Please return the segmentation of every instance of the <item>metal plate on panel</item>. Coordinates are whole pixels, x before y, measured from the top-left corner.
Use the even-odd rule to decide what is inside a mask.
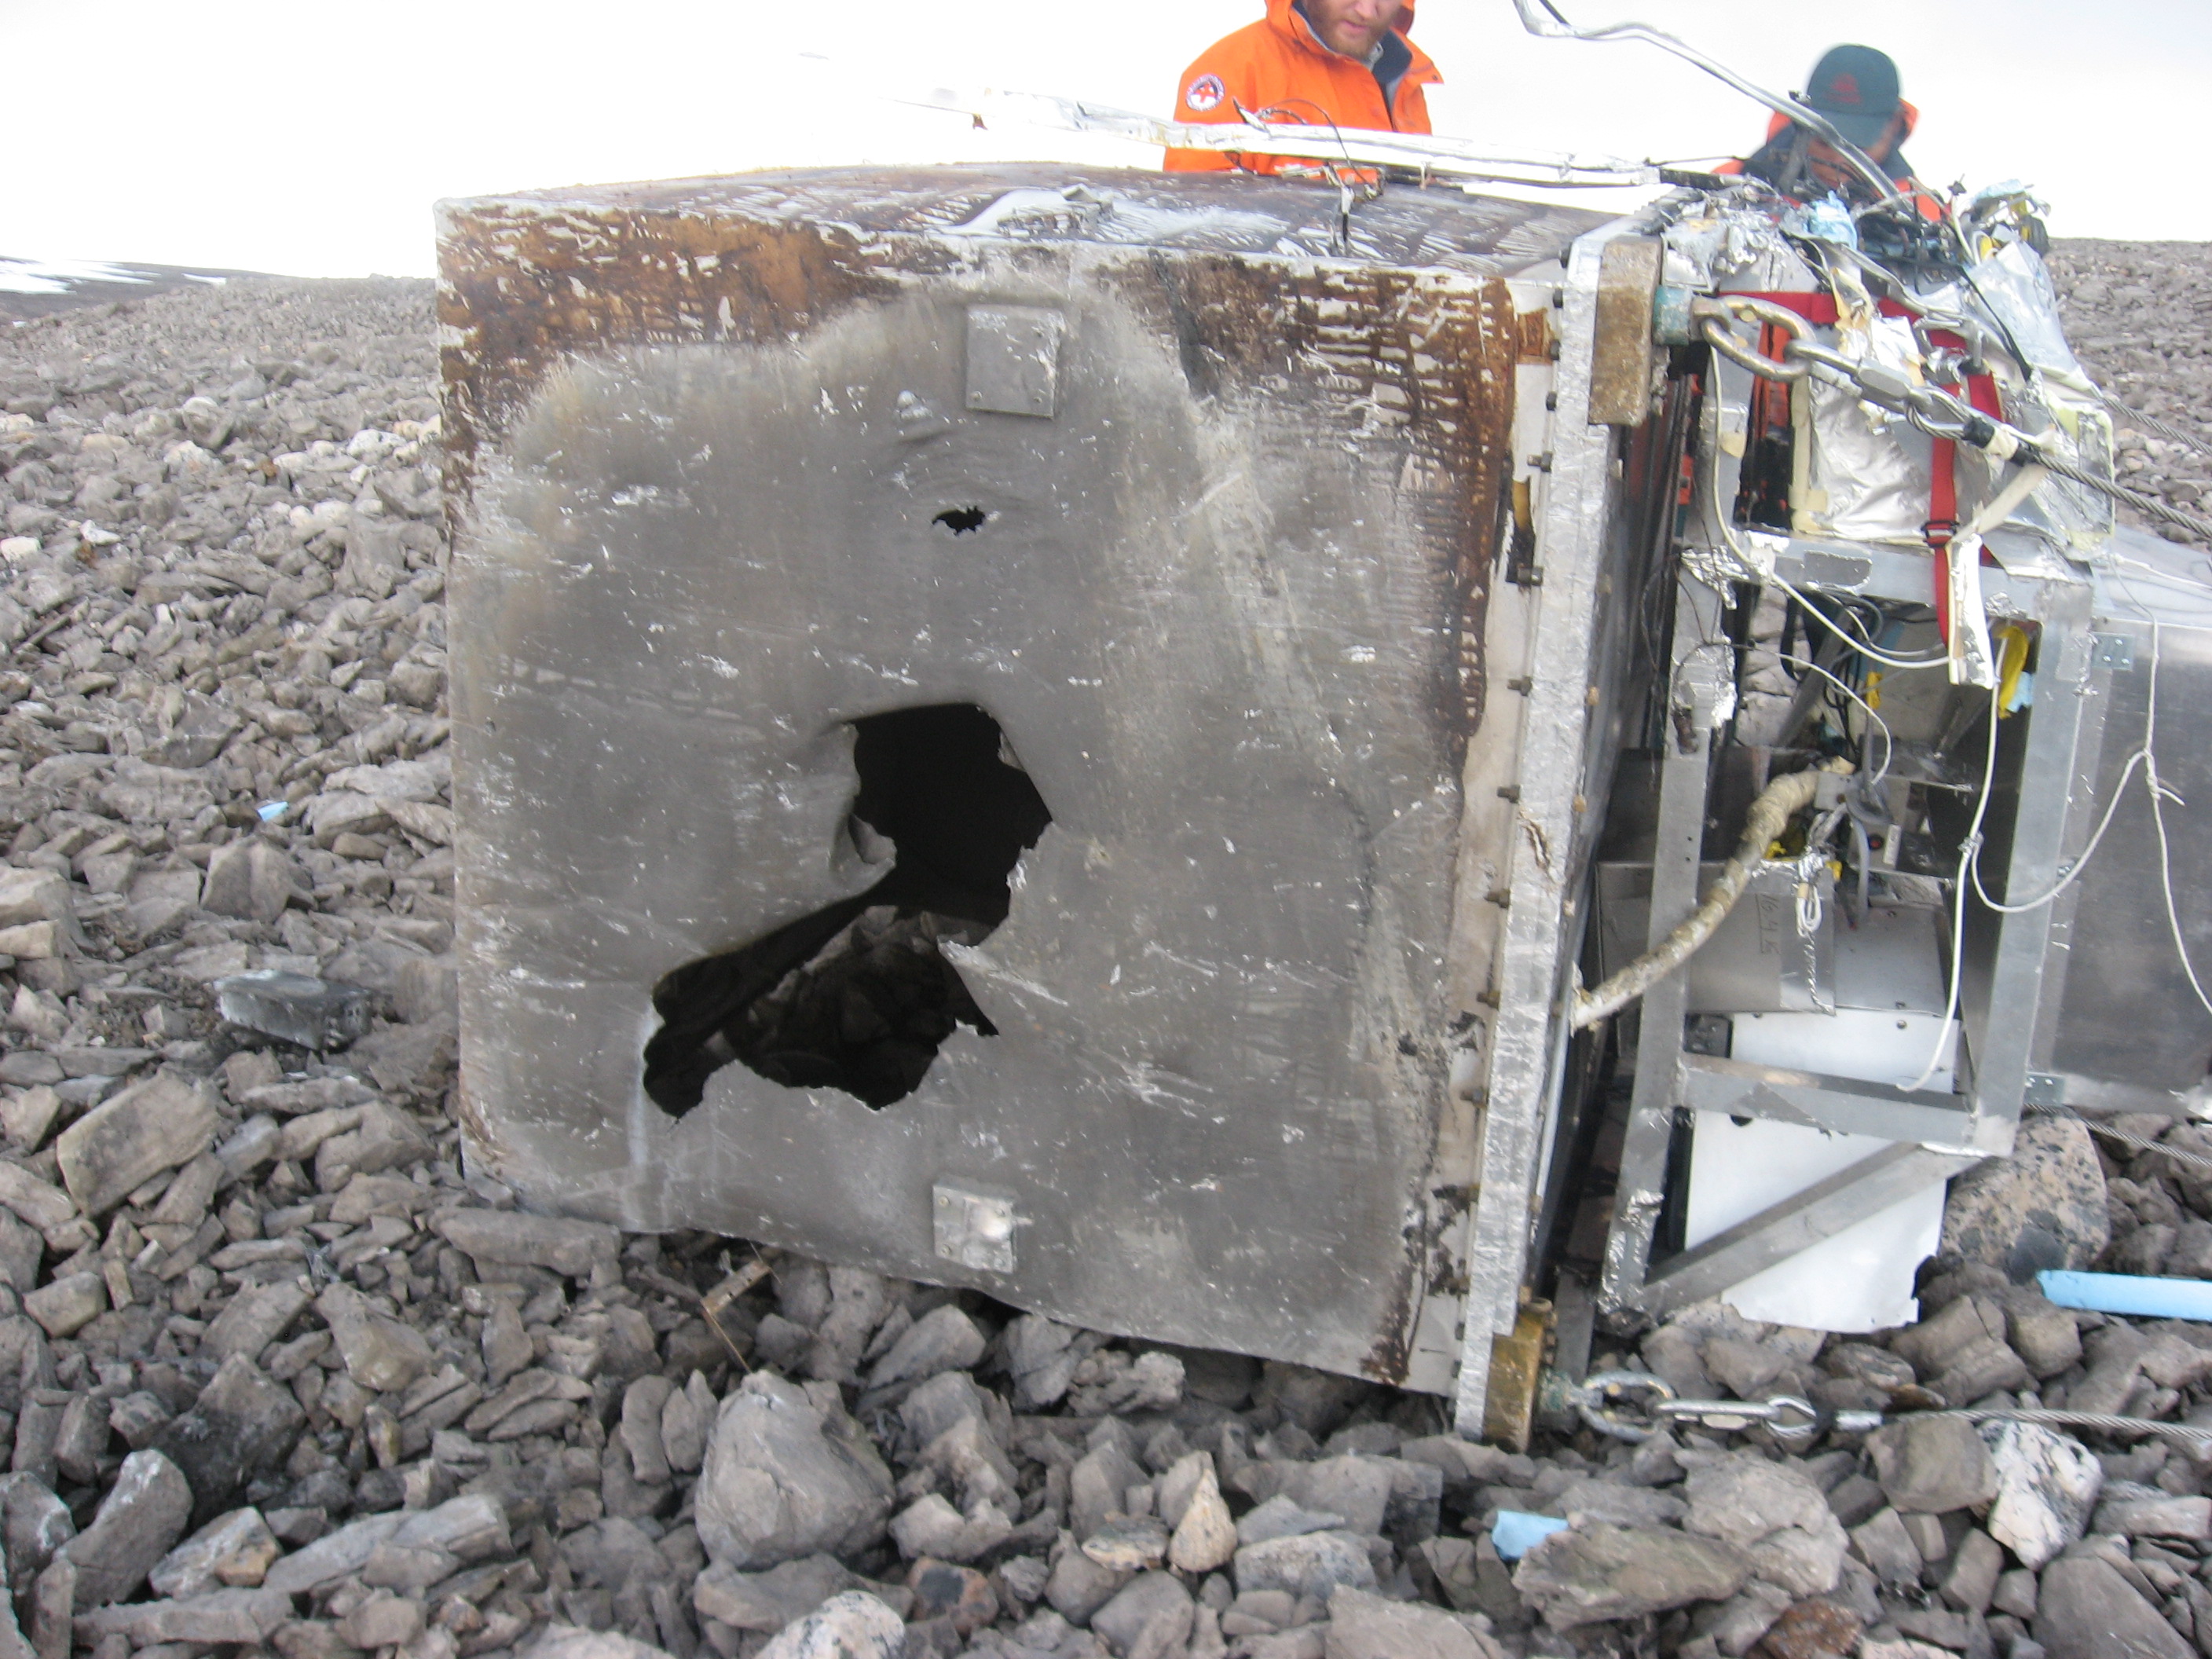
[[[975,306],[968,308],[966,404],[969,410],[1050,418],[1057,410],[1060,348],[1066,325],[1061,312],[1032,307]]]

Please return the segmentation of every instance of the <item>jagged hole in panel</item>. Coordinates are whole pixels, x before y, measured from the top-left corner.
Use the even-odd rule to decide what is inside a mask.
[[[887,713],[855,720],[854,762],[860,786],[845,830],[863,858],[891,857],[888,872],[866,891],[787,924],[744,946],[678,967],[656,986],[653,1001],[664,1023],[644,1048],[646,1093],[665,1110],[679,1116],[701,1102],[708,1076],[734,1060],[789,1088],[840,1088],[878,1109],[912,1092],[957,1024],[997,1035],[939,945],[979,942],[1006,918],[1010,874],[1023,852],[1036,843],[1052,816],[1027,774],[1013,763],[998,722],[974,704],[946,704]]]

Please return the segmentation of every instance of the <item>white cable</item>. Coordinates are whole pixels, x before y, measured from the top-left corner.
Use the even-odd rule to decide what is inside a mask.
[[[2145,780],[2150,793],[2153,813],[2160,845],[2161,879],[2166,910],[2177,954],[2199,1003],[2212,1013],[2212,997],[2209,997],[2191,957],[2179,920],[2172,874],[2168,835],[2163,815],[2163,804],[2168,799],[2183,805],[2179,795],[2169,788],[2159,778],[2153,744],[2157,710],[2160,626],[2155,617],[2151,621],[2152,649],[2144,751],[2146,760]]]
[[[1872,706],[1838,676],[1813,661],[1778,652],[1778,660],[1792,663],[1817,673],[1838,689],[1858,707],[1881,732],[1884,740],[1885,747],[1882,764],[1865,780],[1869,787],[1877,787],[1885,779],[1893,757],[1894,740],[1890,728]]]
[[[1747,581],[1757,586],[1771,583],[1792,598],[1807,615],[1816,620],[1856,653],[1893,669],[1901,671],[1948,666],[1948,653],[1925,659],[1911,659],[1893,657],[1879,650],[1863,638],[1847,634],[1777,571],[1764,573],[1740,544],[1721,501],[1718,433],[1719,402],[1713,398],[1714,417],[1713,464],[1708,467],[1712,516],[1730,555]]]
[[[1923,1089],[1940,1067],[1959,1008],[1963,963],[1964,923],[1969,886],[1969,872],[1979,849],[1982,828],[1992,792],[1996,752],[1996,729],[2000,688],[1990,689],[1990,732],[1984,784],[1962,848],[1959,872],[1955,878],[1951,966],[1946,1009],[1938,1027],[1936,1045],[1925,1067],[1906,1088],[1912,1092]]]

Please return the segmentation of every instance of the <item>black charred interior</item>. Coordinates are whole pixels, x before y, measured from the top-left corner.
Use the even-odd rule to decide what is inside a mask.
[[[846,830],[864,857],[887,840],[896,848],[889,872],[866,892],[787,924],[738,949],[687,963],[663,978],[653,999],[664,1024],[644,1048],[646,1093],[664,1109],[678,1117],[700,1103],[709,1075],[734,1060],[786,1087],[842,1089],[878,1110],[912,1092],[956,1024],[997,1035],[939,945],[981,941],[1007,916],[1010,875],[1022,853],[1036,843],[1051,816],[1027,773],[1008,762],[1002,731],[988,714],[969,703],[895,711],[855,720],[854,762],[860,785]]]

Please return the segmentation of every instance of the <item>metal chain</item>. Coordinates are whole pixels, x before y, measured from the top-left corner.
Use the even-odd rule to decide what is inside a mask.
[[[1612,1438],[1638,1444],[1674,1423],[1689,1423],[1717,1432],[1739,1432],[1755,1425],[1763,1426],[1787,1449],[1808,1445],[1824,1433],[1865,1434],[1892,1421],[1953,1416],[1972,1422],[2009,1421],[2124,1436],[2155,1435],[2201,1449],[2212,1449],[2212,1426],[2060,1409],[1944,1407],[1898,1413],[1870,1409],[1828,1411],[1800,1396],[1779,1395],[1763,1401],[1680,1400],[1665,1379],[1644,1372],[1615,1370],[1596,1373],[1567,1390],[1566,1400],[1588,1426]]]

